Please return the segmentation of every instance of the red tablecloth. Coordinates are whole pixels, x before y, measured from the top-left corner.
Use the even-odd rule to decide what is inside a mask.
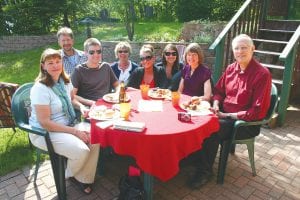
[[[200,149],[204,139],[208,137],[219,129],[219,123],[217,117],[213,115],[209,116],[198,116],[192,117],[192,121],[188,123],[182,122],[178,120],[177,115],[178,111],[183,111],[179,108],[175,109],[170,101],[163,101],[163,112],[131,112],[130,121],[146,122],[146,128],[143,133],[130,132],[119,130],[115,130],[111,127],[106,129],[102,129],[95,125],[97,121],[95,120],[91,120],[91,143],[100,143],[102,147],[112,146],[116,153],[122,155],[128,155],[134,157],[138,166],[145,172],[158,178],[163,181],[166,181],[176,175],[179,170],[179,161],[194,152]],[[132,91],[126,92],[130,95],[132,108],[137,110],[138,102],[141,98],[140,91],[130,90]],[[111,106],[111,104],[106,103],[102,100],[98,100],[97,104]],[[189,97],[186,96],[182,96],[181,100]]]

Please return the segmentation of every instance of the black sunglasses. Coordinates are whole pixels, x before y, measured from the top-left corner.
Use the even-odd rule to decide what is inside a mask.
[[[140,57],[141,62],[142,61],[147,60],[147,61],[151,60],[153,56],[147,56],[143,57]]]
[[[177,56],[177,52],[165,52],[165,55],[168,56],[172,55],[173,56]]]
[[[101,54],[102,52],[101,48],[100,50],[90,50],[87,52],[91,55],[93,55],[96,51],[97,54]]]
[[[121,54],[122,53],[128,53],[128,51],[126,50],[122,50],[124,51],[120,50],[117,52]]]

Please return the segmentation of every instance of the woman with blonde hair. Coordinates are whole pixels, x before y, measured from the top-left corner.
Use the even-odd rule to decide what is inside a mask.
[[[127,82],[131,74],[138,66],[138,65],[129,59],[132,52],[132,50],[131,45],[127,42],[122,41],[117,44],[114,51],[115,53],[115,55],[118,60],[118,61],[113,63],[111,66],[111,67],[119,81],[120,82],[128,83]]]
[[[164,68],[157,66],[153,65],[155,64],[155,57],[152,45],[147,44],[147,45],[142,46],[140,50],[140,58],[142,67],[139,67],[135,69],[131,75],[129,80],[127,86],[137,88],[139,89],[140,84],[145,84],[150,85],[150,88],[158,87],[161,88],[166,88],[166,79],[167,81],[166,74]]]

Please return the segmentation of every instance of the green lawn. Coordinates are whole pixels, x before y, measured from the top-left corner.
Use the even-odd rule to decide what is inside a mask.
[[[26,165],[34,164],[36,159],[34,148],[32,150],[29,146],[27,135],[28,134],[18,129],[15,135],[12,129],[0,129],[0,176],[7,174],[9,172],[20,169]],[[33,82],[39,71],[39,61],[41,53],[45,47],[16,53],[2,53],[0,56],[0,81],[22,84],[28,82]],[[135,41],[143,42],[144,41],[155,41],[159,42],[164,41],[177,41],[182,27],[182,23],[168,23],[142,22],[135,25]],[[99,25],[92,27],[92,35],[102,41],[112,41],[127,40],[127,34],[123,25],[121,24],[99,24]],[[76,34],[75,41],[75,47],[79,49],[83,49],[83,43],[85,39],[85,35],[84,32],[80,34]],[[58,48],[57,44],[54,44],[50,47]]]

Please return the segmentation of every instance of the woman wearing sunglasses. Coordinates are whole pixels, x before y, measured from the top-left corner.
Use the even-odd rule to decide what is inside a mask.
[[[167,88],[171,90],[172,91],[177,91],[181,77],[181,70],[183,67],[184,66],[183,63],[179,62],[179,56],[178,51],[175,45],[171,44],[167,44],[169,45],[166,45],[162,53],[162,62],[157,63],[156,66],[159,66],[165,68],[167,79]]]
[[[83,104],[89,106],[93,105],[98,99],[103,97],[106,94],[110,92],[112,88],[116,88],[118,85],[118,80],[113,71],[108,63],[102,61],[102,51],[101,44],[99,40],[95,38],[88,38],[84,43],[84,51],[88,58],[87,62],[77,66],[71,76],[72,83],[74,87],[73,91],[79,101]],[[81,110],[82,114],[84,112]]]
[[[161,88],[166,88],[166,79],[167,81],[165,70],[164,68],[157,66],[153,65],[155,64],[155,58],[153,49],[154,49],[151,45],[147,44],[148,45],[143,45],[141,49],[140,48],[140,53],[141,67],[136,68],[132,73],[129,79],[127,86],[132,87],[139,89],[140,85],[142,84],[146,84],[150,85],[150,88],[158,87]]]
[[[122,81],[126,84],[129,78],[131,73],[138,67],[138,65],[130,60],[129,59],[130,56],[132,52],[132,49],[129,43],[128,42],[124,42],[122,41],[117,44],[114,51],[115,51],[115,55],[118,60],[118,61],[113,63],[111,66],[111,67],[119,81],[119,82],[123,82]]]
[[[198,96],[202,100],[210,101],[212,93],[211,77],[211,73],[210,69],[203,64],[204,57],[203,52],[199,44],[195,43],[190,43],[185,50],[184,55],[185,62],[186,64],[182,71],[182,75],[178,91],[184,94],[191,96]]]

